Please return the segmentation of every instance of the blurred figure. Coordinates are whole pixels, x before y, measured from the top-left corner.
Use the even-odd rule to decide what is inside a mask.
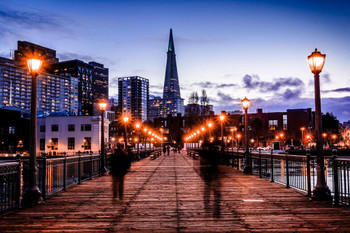
[[[113,183],[113,196],[116,198],[119,194],[119,199],[122,200],[123,199],[124,189],[124,177],[130,167],[131,163],[131,160],[127,153],[122,149],[120,144],[119,143],[117,148],[111,156],[111,165],[110,174],[112,175]]]
[[[163,154],[165,157],[166,153],[166,149],[167,151],[165,144],[163,147]]]
[[[167,154],[169,157],[170,153],[170,145],[168,145],[166,149],[167,150]]]
[[[202,179],[203,179],[205,183],[203,191],[203,196],[204,208],[213,214],[213,217],[217,218],[221,218],[221,208],[220,210],[221,202],[221,181],[219,177],[219,170],[218,168],[220,157],[219,149],[212,145],[204,145],[203,147],[205,152],[202,153],[200,157],[200,175]],[[210,198],[213,197],[213,200]]]

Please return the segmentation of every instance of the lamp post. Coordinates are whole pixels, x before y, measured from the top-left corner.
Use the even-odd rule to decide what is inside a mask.
[[[249,153],[248,128],[248,119],[247,112],[250,104],[250,100],[245,97],[241,102],[242,106],[245,111],[245,116],[244,120],[245,126],[245,138],[246,148],[245,159],[246,161],[245,166],[243,172],[243,173],[250,174],[252,173],[251,162]]]
[[[125,128],[124,133],[124,139],[125,143],[124,145],[124,149],[127,149],[127,124],[129,120],[129,117],[128,116],[124,116],[123,119]]]
[[[137,154],[139,154],[139,140],[140,142],[139,130],[141,126],[141,125],[138,121],[135,125],[135,126],[137,133]]]
[[[208,124],[209,134],[209,138],[211,142],[211,129],[213,125],[210,121]]]
[[[224,148],[223,133],[223,121],[225,120],[225,116],[223,115],[221,115],[219,116],[221,128],[221,151],[223,152],[225,148]]]
[[[29,72],[32,76],[31,89],[31,111],[30,134],[30,147],[29,168],[28,187],[25,191],[23,195],[22,204],[24,206],[30,206],[42,202],[41,193],[37,185],[37,174],[38,170],[36,165],[37,163],[36,153],[37,125],[37,77],[39,73],[42,63],[42,61],[37,59],[28,59],[27,62]]]
[[[143,129],[144,131],[144,135],[145,133],[144,138],[144,143],[145,151],[147,151],[146,145],[147,131],[149,129],[145,128]]]
[[[300,129],[302,133],[301,142],[301,146],[303,146],[303,142],[304,138],[303,135],[305,128],[306,127],[301,127]]]
[[[108,104],[107,103],[105,100],[103,100],[98,103],[99,110],[101,111],[101,150],[100,148],[101,154],[101,174],[103,174],[107,172],[107,170],[105,166],[105,145],[104,138],[105,140],[104,133],[104,114]]]
[[[163,135],[164,129],[162,128],[160,128],[162,140],[161,141],[161,148],[163,148],[163,142],[164,138]]]
[[[202,134],[202,138],[203,144],[205,141],[204,134],[205,128],[203,127],[201,127]]]
[[[314,188],[313,192],[313,196],[315,199],[326,200],[331,200],[331,193],[327,185],[325,177],[324,166],[324,159],[322,137],[321,133],[322,131],[322,122],[321,107],[320,88],[319,75],[321,72],[325,62],[325,55],[320,53],[316,48],[315,51],[308,57],[308,61],[311,71],[314,75],[315,102],[315,136],[316,140],[317,160],[317,164],[316,168],[317,174],[317,182]]]
[[[322,133],[323,140],[325,147],[327,144],[327,133],[323,132],[325,133]]]

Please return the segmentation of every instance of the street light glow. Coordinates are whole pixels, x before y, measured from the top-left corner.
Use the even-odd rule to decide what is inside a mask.
[[[32,74],[34,73],[38,73],[42,65],[42,61],[38,59],[28,59],[27,62],[28,68],[30,73]]]
[[[242,101],[241,99],[241,102],[243,109],[247,110],[249,108],[250,104],[250,100],[245,97]]]
[[[317,74],[321,73],[322,70],[325,62],[325,54],[321,54],[316,48],[315,51],[309,56],[308,57],[308,61],[310,68],[312,72],[312,73]]]
[[[107,105],[108,105],[106,101],[103,100],[98,103],[98,104],[100,111],[105,111],[107,107]]]

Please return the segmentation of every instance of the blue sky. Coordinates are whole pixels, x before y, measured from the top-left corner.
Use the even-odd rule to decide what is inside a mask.
[[[187,99],[192,91],[200,91],[205,88],[216,111],[240,109],[240,100],[246,96],[253,101],[250,112],[254,112],[257,108],[263,108],[265,112],[272,111],[284,111],[291,108],[314,108],[313,91],[313,76],[308,67],[306,58],[316,48],[326,54],[326,63],[321,75],[322,105],[322,112],[333,112],[341,121],[350,120],[350,75],[347,71],[350,61],[348,37],[350,39],[350,5],[347,1],[309,0],[300,1],[278,0],[261,1],[257,0],[225,1],[188,0],[184,1],[128,1],[52,0],[32,1],[2,0],[0,4],[0,55],[8,57],[11,49],[15,49],[18,40],[25,40],[55,49],[60,60],[77,59],[88,61],[94,60],[103,64],[110,69],[110,96],[117,95],[116,78],[122,76],[137,75],[150,79],[150,94],[161,95],[164,79],[169,28],[173,28],[182,98]]]

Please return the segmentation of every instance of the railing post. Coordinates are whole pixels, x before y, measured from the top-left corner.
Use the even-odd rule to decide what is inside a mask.
[[[271,180],[269,181],[274,182],[274,166],[273,155],[273,151],[271,148],[270,158],[271,162],[270,160],[271,164],[271,174],[270,177],[271,175]]]
[[[21,186],[21,161],[19,156],[17,160],[18,164],[18,173],[17,177],[16,194],[16,207],[19,207],[20,206]]]
[[[337,150],[334,149],[332,152],[333,171],[333,176],[334,194],[334,205],[337,206],[339,205],[339,188],[338,171],[338,167],[337,154]]]
[[[92,154],[90,156],[90,179],[92,179],[93,167]]]
[[[290,178],[289,173],[289,160],[288,153],[287,151],[285,155],[286,157],[286,188],[290,188],[290,183],[289,176]]]
[[[66,186],[67,172],[67,164],[66,155],[64,158],[63,176],[63,190],[66,190]]]
[[[259,161],[259,177],[262,178],[262,168],[261,153],[261,149],[259,149],[259,154],[258,155],[259,159],[258,163]]]
[[[307,159],[307,196],[311,196],[311,169],[310,158],[311,160],[310,155],[310,150],[308,150],[306,155]]]
[[[82,152],[78,151],[78,184],[81,184],[81,153]]]
[[[42,194],[42,198],[45,200],[47,196],[46,190],[47,184],[47,157],[45,152],[42,159],[42,174],[43,172],[42,177],[43,175],[42,180],[42,191],[41,189]]]

